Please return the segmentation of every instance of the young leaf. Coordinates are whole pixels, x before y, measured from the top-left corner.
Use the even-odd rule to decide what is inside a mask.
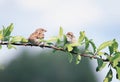
[[[60,27],[59,34],[59,38],[62,38],[63,34],[63,29],[64,28]]]
[[[70,53],[68,53],[68,58],[70,63],[71,63],[73,59],[73,55]]]
[[[114,57],[111,58],[111,62],[113,62],[112,65],[114,68],[117,64],[118,66],[118,62],[120,61],[120,52],[116,52]]]
[[[109,46],[108,48],[109,48],[110,55],[112,55],[114,51],[113,48],[113,46]]]
[[[67,39],[65,34],[63,37],[64,46],[67,42]]]
[[[1,33],[0,35],[0,40],[4,39],[3,38],[3,35]]]
[[[79,64],[81,60],[81,56],[79,55],[77,55],[76,60],[76,64]]]
[[[77,43],[73,43],[71,44],[67,44],[66,43],[65,48],[66,46],[69,52],[73,50],[73,48],[77,47],[78,46],[80,45]]]
[[[109,51],[111,56],[114,52],[118,51],[118,43],[114,38],[113,43],[110,47],[109,45]]]
[[[69,44],[67,44],[67,48],[69,52],[73,50],[73,47]]]
[[[4,36],[3,35],[3,30],[4,29],[0,30],[0,40],[2,40]]]
[[[111,69],[110,69],[106,76],[104,80],[104,82],[111,82],[113,77],[113,73]]]
[[[106,53],[103,52],[99,52],[97,53],[100,57],[101,56]]]
[[[8,49],[12,49],[12,48],[16,49],[16,47],[14,45],[10,44],[7,45]]]
[[[3,35],[4,33],[4,37],[9,36],[10,36],[11,32],[12,32],[14,27],[12,22],[6,29],[4,27]]]
[[[51,43],[52,42],[57,42],[58,38],[59,37],[53,36],[55,37],[52,37],[46,41],[49,42]]]
[[[90,40],[89,42],[91,45],[93,49],[94,54],[96,51],[96,46],[94,42]]]
[[[80,34],[78,41],[78,43],[80,43],[81,45],[81,43],[85,38],[85,31],[81,31]]]
[[[5,26],[3,26],[3,33],[2,31],[3,35],[4,36],[5,36],[6,30]]]
[[[115,51],[117,51],[118,47],[118,42],[114,39],[113,41],[115,42],[112,44],[114,52]]]
[[[97,59],[98,67],[97,66],[96,71],[100,71],[106,66],[106,62],[105,64],[102,59]]]
[[[85,50],[88,50],[89,46],[89,41],[87,37],[85,37]]]
[[[0,30],[0,34],[3,34],[3,30],[4,29]]]
[[[23,37],[21,41],[23,43],[27,43],[28,41],[29,40]]]
[[[57,46],[55,47],[63,48],[64,46],[64,42],[59,39],[58,39],[55,45]]]
[[[83,50],[78,47],[73,47],[73,48],[72,52],[75,53],[80,53],[85,52]]]
[[[12,36],[11,43],[14,43],[21,42],[23,38],[22,36],[14,36],[13,38]]]
[[[104,42],[98,47],[97,52],[98,52],[103,49],[107,47],[112,45],[113,43],[113,41],[106,41],[108,42]]]
[[[73,47],[79,46],[79,43],[71,43],[70,45]]]
[[[115,68],[117,73],[116,76],[116,78],[120,80],[120,67],[116,66]]]

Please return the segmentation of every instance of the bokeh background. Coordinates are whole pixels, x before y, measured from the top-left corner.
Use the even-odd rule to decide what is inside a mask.
[[[42,27],[48,30],[46,34],[46,38],[48,38],[51,36],[57,35],[60,26],[62,26],[64,30],[65,33],[69,31],[71,31],[75,33],[76,37],[78,37],[79,33],[79,31],[84,30],[89,38],[95,39],[94,40],[97,45],[107,40],[110,40],[116,38],[119,43],[120,39],[120,31],[119,33],[120,27],[120,22],[119,24],[120,18],[120,0],[0,0],[0,27],[1,29],[3,25],[6,26],[13,22],[15,27],[12,35],[20,35],[25,36],[27,39],[31,33],[37,28]],[[0,50],[0,64],[2,65],[6,65],[5,71],[2,71],[0,75],[0,80],[2,78],[1,77],[5,77],[9,78],[13,82],[12,77],[15,81],[19,82],[19,81],[23,82],[22,78],[21,76],[25,77],[26,78],[31,79],[31,81],[32,82],[39,82],[38,76],[41,76],[41,77],[43,81],[41,82],[47,82],[51,81],[54,82],[51,80],[48,81],[44,79],[46,78],[53,79],[54,76],[57,81],[67,82],[66,81],[70,82],[70,78],[71,76],[69,76],[69,80],[64,80],[68,78],[66,74],[71,75],[68,73],[72,70],[79,70],[77,71],[78,72],[74,71],[71,73],[73,76],[73,80],[72,78],[71,82],[78,82],[82,81],[87,82],[89,81],[86,81],[78,79],[79,76],[84,74],[84,73],[81,73],[82,68],[83,66],[86,75],[87,73],[88,75],[83,78],[85,78],[89,77],[93,75],[92,80],[90,81],[89,82],[94,82],[92,81],[98,82],[102,82],[103,78],[105,77],[108,70],[106,69],[102,70],[102,72],[95,72],[95,70],[97,65],[93,59],[93,61],[89,61],[87,65],[83,63],[85,60],[82,61],[83,65],[74,66],[74,64],[70,65],[68,65],[66,57],[62,56],[60,57],[56,55],[52,56],[44,56],[51,52],[45,52],[44,49],[27,47],[17,47],[17,50],[9,50],[4,46],[2,50]],[[37,78],[36,79],[36,81],[32,81],[33,76]],[[114,76],[113,81],[114,82],[118,82]],[[93,74],[89,75],[88,71],[89,68],[91,73]],[[56,73],[53,72],[53,77],[49,75],[50,74],[52,74],[52,70]],[[34,67],[36,71],[32,71],[32,73],[30,73],[33,69]],[[2,79],[2,82],[8,82],[6,79],[6,81]],[[17,74],[20,78],[15,77]],[[59,59],[64,61],[60,62]],[[89,66],[90,64],[90,67],[85,67],[84,66]],[[59,63],[60,67],[57,67]],[[25,71],[23,67],[27,67],[25,69]],[[47,72],[48,76],[45,76]],[[16,74],[13,73],[13,69],[14,71]],[[39,73],[44,73],[40,75],[39,74]],[[59,76],[60,72],[62,75]],[[28,56],[31,54],[33,56]],[[53,65],[51,68],[49,66]],[[41,68],[40,70],[38,69],[36,68]],[[50,68],[51,70],[50,70],[46,70]],[[37,77],[37,71],[38,73],[39,71],[38,75]],[[31,64],[32,63],[31,67],[29,64]],[[13,74],[13,76],[11,75],[8,74]],[[41,70],[44,69],[43,72]],[[57,74],[56,72],[57,70],[58,72]],[[31,74],[32,76],[28,76]],[[31,70],[28,69],[31,68]],[[32,51],[33,53],[30,52]],[[44,51],[45,53],[42,52]],[[37,61],[40,60],[42,61]],[[52,63],[55,62],[54,64]],[[33,65],[36,64],[38,65]],[[27,81],[30,82],[29,80]]]

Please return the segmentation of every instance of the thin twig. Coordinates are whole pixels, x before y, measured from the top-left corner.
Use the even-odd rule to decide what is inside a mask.
[[[107,59],[103,59],[95,56],[91,56],[86,54],[80,54],[81,56],[86,57],[97,59],[101,59],[105,62],[109,62],[109,60]]]
[[[32,46],[39,47],[44,48],[42,47],[51,48],[56,50],[65,51],[63,52],[67,51],[62,48],[59,48],[55,46],[46,45],[44,44],[38,45],[34,45],[30,43],[11,43],[5,42],[1,42],[0,45],[6,45],[10,44],[18,46]],[[91,56],[83,53],[84,54],[80,54],[81,56],[90,58],[99,59],[100,59],[102,58],[100,58],[95,56]],[[102,60],[106,62],[110,62],[109,61],[108,59],[103,59]],[[70,53],[76,54],[78,53],[72,52]]]

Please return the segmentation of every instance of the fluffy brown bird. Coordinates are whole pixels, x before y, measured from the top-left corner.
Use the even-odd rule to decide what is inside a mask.
[[[70,43],[75,43],[76,41],[76,39],[73,33],[72,32],[68,32],[66,35],[67,41]]]
[[[41,41],[40,43],[40,39],[44,39],[44,34],[46,31],[46,30],[42,28],[39,28],[35,30],[36,31],[32,33],[28,39],[29,41],[30,42],[35,45],[40,45]]]

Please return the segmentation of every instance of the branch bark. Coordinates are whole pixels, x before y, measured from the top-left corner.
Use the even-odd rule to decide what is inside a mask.
[[[30,43],[11,43],[5,42],[1,42],[0,45],[7,45],[11,44],[17,46],[29,46],[33,47],[31,46],[38,47],[45,48],[43,47],[48,48],[49,48],[62,51],[66,52],[67,51],[62,48],[59,48],[55,46],[52,46],[43,44],[39,45],[35,45]],[[93,56],[86,54],[83,53],[79,55],[82,55],[80,56],[91,58],[97,59],[101,59],[101,58],[94,56]],[[102,59],[103,61],[108,62],[110,61],[107,59]],[[78,53],[72,52],[70,53],[75,54],[76,54]]]

